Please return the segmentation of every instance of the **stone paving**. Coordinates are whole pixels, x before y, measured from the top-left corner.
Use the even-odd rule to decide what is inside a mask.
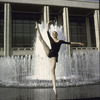
[[[0,87],[0,100],[100,100],[100,85],[85,85],[81,86],[73,87],[57,88],[57,92],[58,94],[59,95],[55,96],[53,91],[52,88],[26,88],[28,87],[24,88],[20,88],[22,87],[17,88],[7,87]]]

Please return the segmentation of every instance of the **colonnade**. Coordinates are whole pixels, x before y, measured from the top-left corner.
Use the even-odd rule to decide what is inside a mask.
[[[5,3],[4,6],[4,56],[8,56],[12,55],[12,50],[11,45],[12,47],[12,40],[11,42],[12,38],[11,40],[12,34],[12,13],[11,4],[9,3]],[[63,7],[63,13],[62,11],[63,15],[62,13],[63,17],[63,20],[64,32],[66,40],[66,41],[70,42],[70,38],[69,27],[69,18],[68,7]],[[100,41],[99,26],[99,10],[95,10],[94,13],[94,22],[95,30],[96,42],[96,46],[98,49],[99,52],[100,50]],[[90,32],[89,19],[90,18],[86,17],[86,24],[87,40],[88,46],[92,47],[91,46],[91,40],[90,36],[91,36]],[[43,16],[44,24],[46,24],[49,20],[49,6],[44,6],[43,9],[44,9],[43,12]],[[70,46],[67,46],[68,51],[70,54]]]

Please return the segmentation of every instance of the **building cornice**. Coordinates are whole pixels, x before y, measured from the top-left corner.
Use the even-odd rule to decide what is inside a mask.
[[[84,8],[95,9],[99,9],[99,1],[95,1],[91,0],[93,1],[87,0],[0,0],[0,2],[5,3],[16,3],[29,4],[42,5],[49,5],[50,7],[50,5],[54,6],[58,6],[71,7]]]

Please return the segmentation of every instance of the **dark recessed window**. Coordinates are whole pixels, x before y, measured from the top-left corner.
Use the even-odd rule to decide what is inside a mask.
[[[40,16],[42,16],[40,14],[26,13],[22,13],[14,12],[12,13],[13,19],[13,31],[12,38],[13,36],[12,41],[12,46],[15,47],[33,47],[33,45],[35,41],[36,36],[35,23],[36,21],[40,20]]]
[[[4,47],[4,15],[2,14],[4,14],[1,10],[0,13],[0,47]]]
[[[86,30],[86,26],[85,17],[75,16],[70,16],[69,18],[70,32],[70,41],[73,42],[81,42],[85,44],[86,47],[87,45],[87,39]],[[73,47],[77,47],[80,45],[73,45]]]

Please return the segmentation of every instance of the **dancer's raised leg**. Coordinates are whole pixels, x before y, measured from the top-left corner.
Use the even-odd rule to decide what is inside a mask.
[[[55,74],[56,62],[56,57],[51,57],[53,58],[50,58],[51,72],[52,77],[53,89],[55,94],[57,94],[56,89],[56,78]]]
[[[53,57],[51,58],[50,59],[51,70],[52,78],[53,88],[55,95],[56,93],[56,79],[55,75],[56,61],[56,57]],[[38,32],[38,35],[39,39],[43,46],[44,50],[44,52],[45,50],[47,57],[50,51],[49,47],[48,46],[45,42],[42,37],[37,23],[36,24],[36,28]]]
[[[37,23],[36,22],[36,27],[35,28],[37,29],[38,33],[38,37],[43,46],[45,52],[48,57],[50,50],[48,46],[45,41],[44,41],[42,37]]]

